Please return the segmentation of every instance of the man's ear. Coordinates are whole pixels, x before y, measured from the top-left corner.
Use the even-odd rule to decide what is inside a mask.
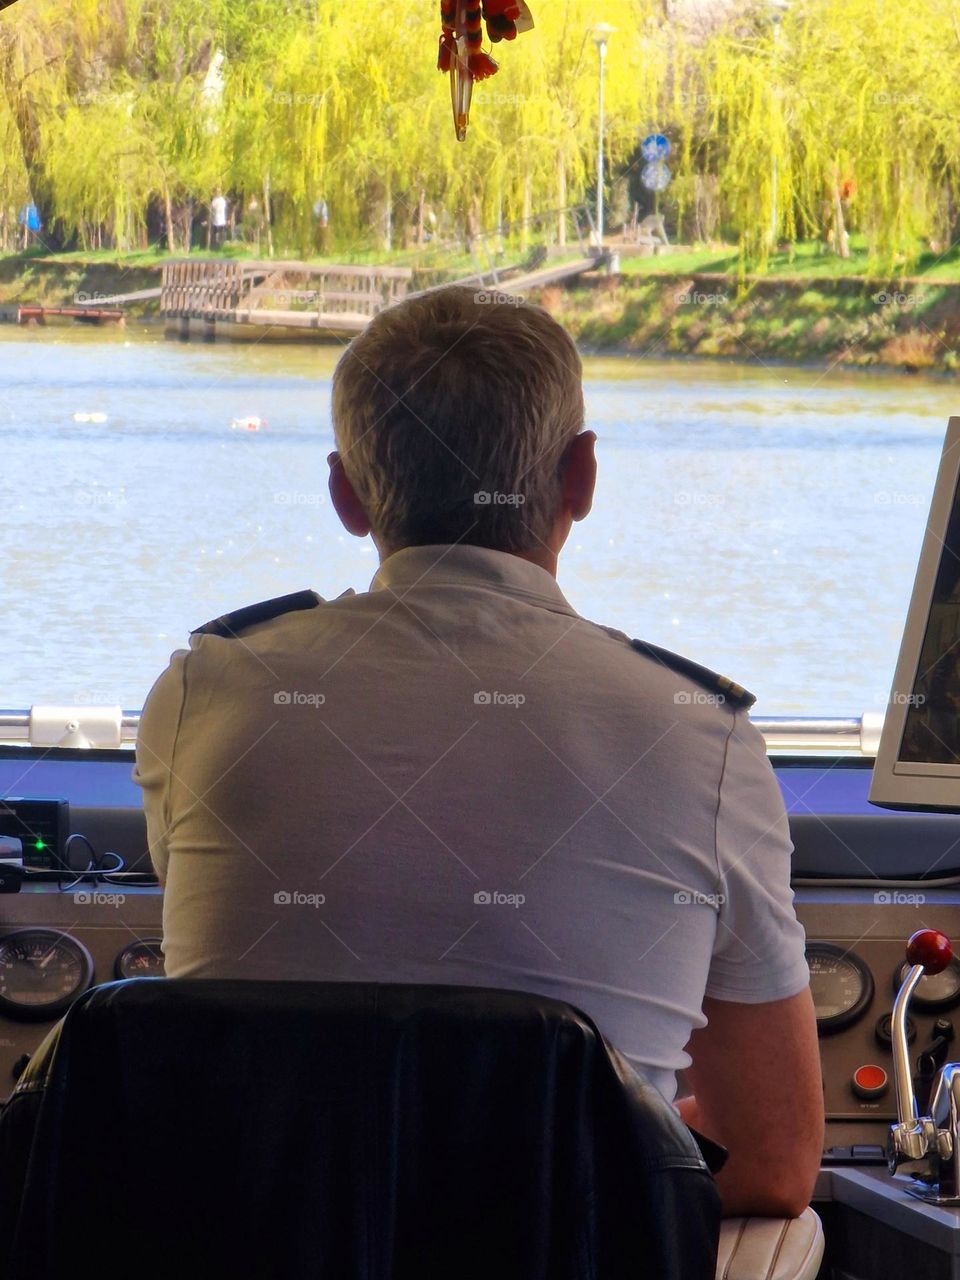
[[[593,431],[584,431],[575,437],[568,447],[562,464],[563,472],[563,492],[564,506],[574,521],[584,520],[592,508],[597,476],[597,464],[595,452],[596,436]]]
[[[330,468],[329,481],[329,490],[332,503],[341,522],[348,532],[357,537],[364,537],[371,533],[371,525],[365,510],[360,501],[344,470],[341,457],[337,451],[329,455],[327,460]]]

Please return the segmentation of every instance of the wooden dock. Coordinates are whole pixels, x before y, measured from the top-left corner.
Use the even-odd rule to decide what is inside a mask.
[[[299,262],[259,262],[195,259],[164,263],[159,308],[168,328],[186,337],[198,331],[207,337],[214,337],[218,328],[230,331],[242,327],[352,334],[361,331],[375,314],[407,295],[413,272],[410,268],[311,264]]]
[[[376,314],[402,299],[433,290],[410,291],[413,269],[402,267],[272,262],[195,258],[164,263],[159,308],[170,336],[234,337],[291,336],[297,332],[324,335],[351,335],[361,332]],[[493,271],[480,271],[451,282],[473,287],[494,301],[500,297],[523,298],[529,292],[598,268],[598,253],[571,259],[515,265]]]
[[[16,320],[20,325],[35,324],[44,325],[49,317],[67,318],[93,324],[106,323],[114,323],[124,325],[126,316],[122,310],[106,308],[100,305],[81,305],[61,307],[52,307],[36,305],[21,306],[17,307]]]

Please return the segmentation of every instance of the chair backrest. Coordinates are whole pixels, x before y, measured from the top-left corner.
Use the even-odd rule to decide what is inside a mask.
[[[514,992],[448,987],[141,979],[97,987],[80,999],[39,1050],[0,1117],[0,1274],[8,1280],[47,1280],[86,1272],[104,1280],[186,1277],[242,1280],[627,1280],[713,1280],[720,1218],[719,1195],[692,1136],[660,1094],[633,1072],[584,1015],[560,1002]]]

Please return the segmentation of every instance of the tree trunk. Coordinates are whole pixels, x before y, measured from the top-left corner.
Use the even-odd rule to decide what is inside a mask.
[[[176,254],[175,230],[172,203],[169,188],[165,182],[163,187],[164,207],[165,233],[168,253]]]
[[[25,88],[24,81],[29,74],[19,78],[15,66],[15,37],[12,28],[6,28],[0,23],[0,92],[4,93],[16,127],[23,161],[27,174],[31,198],[40,215],[41,229],[36,240],[54,250],[61,250],[64,246],[62,238],[54,228],[54,207],[52,193],[43,169],[39,120],[29,85]],[[25,230],[24,240],[26,249],[30,233]]]
[[[383,241],[385,250],[389,253],[393,247],[393,233],[392,180],[389,173],[385,182],[383,218]]]
[[[270,176],[267,172],[263,178],[263,216],[267,247],[268,258],[274,258],[274,248],[272,232],[272,212],[270,188]]]
[[[425,241],[425,191],[422,187],[419,192],[417,231],[417,243],[418,247],[423,248]]]
[[[561,248],[566,246],[566,217],[567,195],[567,180],[565,158],[561,151],[558,155],[558,236],[557,243]]]
[[[521,251],[525,253],[529,249],[530,235],[530,221],[532,210],[532,187],[529,169],[525,169],[523,180],[523,194],[521,240]]]
[[[849,258],[849,242],[845,222],[840,191],[839,176],[835,173],[833,187],[834,253],[843,259]]]

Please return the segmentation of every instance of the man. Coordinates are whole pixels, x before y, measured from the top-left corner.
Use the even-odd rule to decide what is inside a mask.
[[[580,360],[571,339],[545,312],[453,287],[412,299],[379,314],[344,354],[334,377],[330,493],[347,531],[374,539],[382,561],[369,591],[321,602],[311,591],[241,611],[200,628],[155,685],[144,711],[136,759],[154,864],[165,885],[164,932],[168,975],[470,984],[534,991],[579,1005],[671,1101],[682,1068],[697,1095],[678,1104],[684,1119],[732,1152],[718,1180],[727,1213],[799,1214],[809,1199],[823,1141],[820,1068],[804,946],[789,887],[790,844],[782,800],[760,736],[747,719],[750,694],[700,667],[580,618],[556,585],[557,558],[574,522],[589,514],[596,476],[593,432],[584,431]]]
[[[228,203],[219,188],[211,201],[212,247],[216,249],[221,249],[225,243],[228,220]]]

